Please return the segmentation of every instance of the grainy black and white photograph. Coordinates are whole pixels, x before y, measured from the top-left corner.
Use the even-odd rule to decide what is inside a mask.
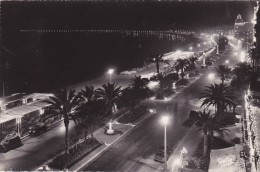
[[[0,0],[0,171],[11,171],[118,172],[260,172],[260,15],[259,0],[42,0]]]

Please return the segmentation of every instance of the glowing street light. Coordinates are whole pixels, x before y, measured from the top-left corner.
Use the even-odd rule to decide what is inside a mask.
[[[189,50],[192,50],[193,49],[192,45],[190,48],[189,46]]]
[[[202,45],[198,44],[198,48],[199,47]]]
[[[226,60],[225,63],[228,64],[229,62],[229,60]]]
[[[114,69],[109,69],[107,73],[108,73],[110,78],[109,81],[111,84],[111,76],[114,72]]]
[[[161,118],[161,122],[164,126],[164,171],[167,171],[167,133],[166,129],[167,131],[167,126],[169,122],[169,116],[164,116]]]

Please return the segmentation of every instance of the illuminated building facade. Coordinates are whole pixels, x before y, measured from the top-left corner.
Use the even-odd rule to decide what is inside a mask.
[[[254,24],[250,22],[244,22],[244,20],[243,20],[241,15],[239,13],[236,20],[235,19],[234,30],[234,36],[239,39],[243,39],[247,41],[248,42],[252,42],[253,40],[254,28]]]

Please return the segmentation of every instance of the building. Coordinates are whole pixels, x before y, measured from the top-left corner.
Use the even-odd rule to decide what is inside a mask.
[[[10,96],[0,98],[0,140],[4,138],[7,135],[11,133],[16,132],[18,133],[22,136],[27,134],[29,130],[28,130],[30,126],[34,125],[37,121],[39,121],[41,115],[43,115],[45,111],[45,108],[49,106],[44,100],[48,99],[53,94],[48,94],[36,93],[28,94],[20,93],[18,94],[14,94]]]
[[[254,23],[250,22],[246,22],[243,20],[241,15],[239,13],[236,20],[235,19],[234,30],[234,36],[238,39],[243,39],[247,42],[251,42],[253,41],[254,33]]]

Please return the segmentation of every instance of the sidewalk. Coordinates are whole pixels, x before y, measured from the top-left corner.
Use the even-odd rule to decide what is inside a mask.
[[[178,172],[179,167],[181,150],[185,147],[185,148],[187,151],[186,155],[191,157],[196,150],[203,137],[203,135],[201,131],[198,131],[195,125],[193,125],[188,132],[183,138],[175,149],[173,153],[169,159],[167,163],[168,170],[171,172]]]

